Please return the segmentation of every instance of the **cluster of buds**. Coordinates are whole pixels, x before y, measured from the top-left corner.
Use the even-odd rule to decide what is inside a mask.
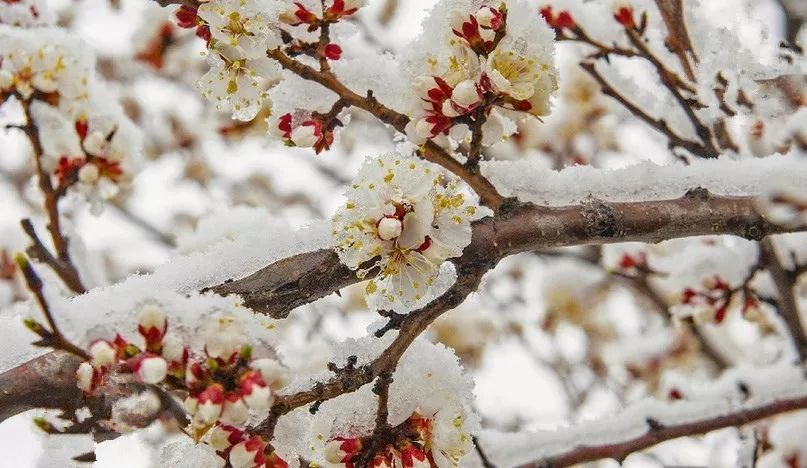
[[[465,40],[477,54],[485,56],[493,50],[504,35],[507,12],[506,4],[502,4],[497,8],[483,6],[474,13],[470,14],[455,14],[452,19],[452,30],[455,35]]]
[[[541,8],[539,12],[542,17],[550,27],[552,27],[558,33],[564,29],[573,30],[577,28],[577,25],[571,14],[568,10],[561,10],[556,14],[553,10],[552,6],[547,5]]]
[[[153,305],[147,305],[141,310],[138,322],[138,333],[142,339],[142,346],[138,346],[117,335],[113,341],[97,340],[92,342],[88,350],[90,360],[81,364],[77,371],[77,386],[86,393],[91,394],[95,391],[113,366],[124,372],[129,372],[135,375],[138,380],[146,384],[156,384],[162,382],[172,369],[175,372],[184,372],[184,365],[188,357],[188,351],[175,336],[167,334],[167,319],[162,310]]]
[[[177,24],[180,28],[191,29],[195,29],[195,35],[209,43],[211,39],[211,34],[209,26],[198,16],[198,9],[192,6],[186,5],[182,5],[175,11],[175,16],[177,20]]]
[[[215,424],[238,425],[243,424],[248,417],[250,409],[259,411],[268,409],[274,401],[272,384],[276,390],[286,382],[286,371],[277,361],[267,358],[253,360],[251,348],[239,323],[230,317],[222,317],[214,322],[207,332],[205,340],[204,356],[199,359],[192,359],[188,362],[184,381],[188,395],[184,403],[186,409],[192,417],[196,432],[202,434]]]
[[[147,384],[162,384],[168,390],[180,390],[186,393],[184,407],[191,417],[191,430],[194,435],[214,447],[221,456],[235,468],[287,468],[285,462],[269,450],[267,442],[259,437],[254,437],[238,427],[245,423],[251,410],[266,411],[274,402],[273,392],[285,385],[288,379],[287,370],[278,361],[268,358],[254,359],[245,332],[233,317],[222,317],[213,321],[205,332],[203,354],[192,357],[189,349],[178,336],[167,332],[168,322],[162,310],[152,304],[142,308],[138,322],[138,344],[129,342],[118,334],[113,341],[95,340],[88,349],[89,361],[81,364],[77,372],[78,387],[90,395],[101,385],[111,369],[134,374],[138,381]]]
[[[694,315],[695,320],[702,323],[709,322],[720,324],[725,320],[728,310],[732,305],[736,298],[742,296],[742,302],[740,308],[742,316],[749,320],[758,320],[761,316],[759,300],[755,293],[745,284],[737,288],[732,289],[719,275],[705,277],[702,283],[704,289],[698,290],[688,287],[683,290],[680,303],[692,306],[699,307],[699,311]]]
[[[279,117],[276,125],[270,127],[270,132],[282,138],[286,146],[307,147],[312,147],[318,155],[323,150],[329,149],[334,139],[334,127],[340,123],[336,118],[326,122],[320,114],[303,111],[297,111],[293,114],[287,113]]]
[[[206,443],[216,450],[217,454],[224,459],[234,468],[288,468],[288,464],[272,450],[266,440],[260,436],[252,436],[243,430],[231,425],[217,424],[207,433]]]
[[[370,437],[336,437],[330,440],[325,448],[325,459],[330,464],[347,468],[366,466],[374,468],[391,468],[395,467],[410,468],[450,468],[458,466],[461,459],[469,449],[470,437],[462,431],[463,419],[462,414],[455,414],[449,411],[441,410],[429,419],[416,412],[408,419],[382,436],[390,442],[379,444]]]
[[[106,134],[98,130],[89,132],[89,125],[86,118],[80,117],[73,124],[85,156],[78,157],[60,156],[54,171],[57,188],[64,190],[75,182],[91,185],[103,181],[106,186],[110,187],[108,196],[112,196],[117,192],[116,185],[122,180],[123,172],[119,161],[122,155],[114,149],[111,143],[115,134],[114,130]]]
[[[320,25],[334,23],[339,21],[343,18],[353,15],[364,4],[364,0],[332,0],[329,6],[324,8],[321,18],[302,3],[296,2],[285,12],[280,15],[280,20],[285,23],[292,26],[306,25],[309,32],[314,31],[320,27]]]

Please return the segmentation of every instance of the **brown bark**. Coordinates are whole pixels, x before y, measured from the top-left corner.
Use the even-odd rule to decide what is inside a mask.
[[[82,359],[61,351],[52,351],[0,374],[0,422],[19,413],[36,408],[73,408],[80,404],[82,397],[81,391],[77,388],[75,373]]]
[[[555,247],[636,241],[653,243],[668,239],[702,235],[727,234],[757,240],[769,235],[793,230],[770,223],[755,211],[753,198],[716,196],[697,188],[678,200],[610,203],[592,199],[578,205],[556,208],[542,207],[530,204],[519,204],[495,217],[474,222],[472,240],[463,255],[492,250],[498,259],[517,253]],[[328,295],[359,280],[352,271],[343,266],[334,251],[318,250],[278,261],[249,276],[210,288],[220,294],[240,294],[246,305],[256,311],[278,318],[285,317],[294,308]]]

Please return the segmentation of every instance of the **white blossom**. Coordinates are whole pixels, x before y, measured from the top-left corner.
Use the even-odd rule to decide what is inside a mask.
[[[333,230],[337,251],[342,262],[362,275],[374,267],[380,269],[378,278],[369,282],[365,291],[383,307],[410,307],[423,298],[435,279],[441,264],[448,258],[459,256],[471,237],[470,222],[477,217],[478,209],[459,189],[457,180],[446,177],[437,166],[420,160],[395,154],[387,154],[376,158],[368,158],[347,194],[348,201],[334,216]],[[371,266],[364,264],[375,259]]]

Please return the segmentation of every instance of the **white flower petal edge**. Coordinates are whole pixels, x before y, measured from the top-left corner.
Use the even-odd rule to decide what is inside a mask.
[[[336,249],[342,263],[355,270],[360,277],[377,268],[378,277],[368,283],[366,290],[371,303],[393,310],[409,311],[424,298],[433,284],[445,259],[460,256],[471,239],[471,222],[487,214],[460,190],[459,180],[446,175],[439,166],[411,157],[391,153],[375,158],[369,157],[360,170],[355,181],[347,191],[345,205],[339,209],[333,219],[333,233]]]

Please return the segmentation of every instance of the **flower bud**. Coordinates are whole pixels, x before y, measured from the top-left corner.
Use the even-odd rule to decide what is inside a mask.
[[[337,437],[328,443],[325,448],[325,460],[331,463],[339,463],[351,461],[354,455],[360,451],[362,447],[361,440],[358,438],[347,438]]]
[[[97,340],[90,346],[89,353],[91,357],[91,362],[92,367],[97,368],[105,367],[114,364],[116,357],[116,350],[112,344],[105,340]]]
[[[332,60],[339,60],[341,57],[342,51],[341,47],[337,44],[333,43],[328,43],[324,48],[324,54],[327,59]]]
[[[475,15],[478,24],[484,28],[488,28],[492,30],[498,30],[502,25],[502,14],[496,9],[489,7],[482,7]]]
[[[90,184],[98,180],[99,175],[99,171],[97,166],[90,163],[86,163],[80,168],[78,172],[78,178],[81,182],[86,184]]]
[[[473,80],[464,80],[456,85],[452,93],[452,101],[462,107],[468,109],[480,102],[481,98],[476,82]]]
[[[167,319],[164,312],[160,308],[155,305],[146,305],[141,311],[138,320],[138,332],[145,338],[147,349],[152,350],[159,349],[167,328]]]
[[[399,237],[403,228],[401,221],[396,218],[390,217],[384,217],[378,222],[377,229],[379,238],[386,241]]]
[[[222,412],[219,418],[220,421],[226,424],[239,425],[245,421],[248,415],[249,410],[239,394],[235,393],[226,394]]]
[[[206,328],[204,341],[206,354],[210,357],[230,361],[240,352],[242,346],[247,343],[247,337],[240,323],[234,317],[228,316],[218,318],[214,321]]]
[[[175,334],[169,333],[163,338],[161,354],[167,361],[172,362],[183,363],[187,362],[188,356],[188,350],[183,341]]]
[[[211,384],[197,396],[198,402],[198,407],[195,415],[195,419],[204,424],[213,424],[220,416],[223,408],[224,398],[224,392],[223,387],[219,384]]]
[[[255,436],[234,446],[231,451],[229,457],[229,461],[233,468],[252,468],[263,464],[265,460],[264,450],[266,446],[266,442],[259,436]]]
[[[274,399],[270,388],[266,384],[258,371],[249,371],[242,376],[240,384],[241,394],[244,400],[249,407],[258,410],[262,410],[268,408],[272,404]]]
[[[141,381],[147,384],[156,384],[162,381],[166,377],[168,368],[166,360],[159,356],[152,355],[145,357],[139,361],[139,364],[134,372]]]
[[[289,373],[288,369],[275,359],[268,358],[254,359],[250,364],[251,368],[259,372],[264,381],[271,389],[276,390],[281,388],[288,384],[289,378]]]
[[[234,426],[218,424],[209,430],[207,437],[207,443],[217,451],[224,451],[244,440],[244,432]]]
[[[82,144],[85,150],[89,153],[96,156],[101,155],[106,151],[107,145],[106,136],[102,133],[98,131],[95,131],[87,135]]]
[[[291,132],[290,139],[296,146],[303,147],[312,147],[317,141],[316,129],[314,123],[308,124],[312,120],[307,122],[297,127]]]
[[[183,400],[183,406],[187,413],[191,415],[195,415],[198,409],[198,400],[196,397],[188,396]]]
[[[82,362],[79,366],[76,372],[77,384],[78,388],[85,392],[92,392],[94,385],[95,369],[87,362]]]

